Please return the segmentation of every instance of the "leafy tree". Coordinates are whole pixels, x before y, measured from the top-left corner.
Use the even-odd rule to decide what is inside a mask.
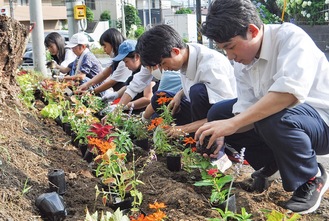
[[[134,36],[136,39],[140,37],[145,31],[145,30],[143,26],[139,26],[135,32],[135,35]]]
[[[126,35],[129,36],[129,33],[133,25],[139,26],[140,24],[141,26],[141,20],[138,15],[138,12],[136,8],[130,4],[128,4],[124,6],[125,19],[126,31]],[[117,28],[122,28],[122,19],[119,19],[118,23],[117,24]]]
[[[174,13],[177,14],[192,14],[192,10],[188,8],[182,8],[178,10]]]
[[[100,17],[100,21],[108,21],[109,23],[109,27],[111,27],[111,16],[109,11],[107,10],[105,10],[105,11],[101,13]]]
[[[94,21],[94,14],[92,10],[88,7],[86,7],[86,13],[87,21],[90,22]]]

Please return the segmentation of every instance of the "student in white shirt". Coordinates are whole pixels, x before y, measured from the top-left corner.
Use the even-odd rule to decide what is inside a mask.
[[[321,164],[317,163],[316,155],[329,154],[329,63],[325,56],[306,33],[301,28],[289,23],[267,25],[263,24],[255,6],[250,0],[215,0],[209,9],[208,14],[202,28],[203,34],[216,42],[218,47],[225,50],[229,59],[234,60],[235,75],[237,79],[238,99],[227,102],[221,102],[213,106],[208,114],[208,121],[212,121],[205,124],[197,131],[195,137],[202,142],[205,137],[211,135],[211,141],[225,136],[225,141],[239,151],[242,147],[246,147],[245,158],[256,171],[251,175],[254,179],[253,190],[262,191],[266,189],[265,180],[279,169],[285,191],[294,191],[292,198],[285,204],[285,208],[302,214],[311,213],[319,207],[322,197],[329,185],[326,172]]]
[[[212,49],[210,49],[200,44],[192,44],[194,43],[185,44],[181,36],[169,25],[157,25],[144,33],[138,40],[136,48],[141,57],[143,66],[148,68],[152,73],[164,70],[169,70],[180,71],[182,89],[176,93],[164,91],[168,97],[174,97],[168,104],[172,111],[175,122],[178,126],[172,127],[166,131],[169,136],[177,136],[179,132],[192,134],[207,121],[207,114],[212,105],[220,101],[236,98],[236,83],[232,66],[228,59],[222,54]],[[159,106],[153,97],[151,102],[153,109],[157,111]],[[210,154],[213,158],[216,154]],[[226,169],[225,167],[222,172]]]
[[[62,66],[66,67],[72,62],[76,59],[76,55],[73,52],[71,48],[65,47],[65,40],[63,36],[56,32],[50,32],[45,38],[44,43],[50,54],[53,61]]]

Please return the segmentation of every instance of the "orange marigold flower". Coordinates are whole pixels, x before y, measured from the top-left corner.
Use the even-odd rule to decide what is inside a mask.
[[[147,128],[148,131],[150,131],[154,129],[155,129],[156,126],[154,124],[150,124]]]
[[[130,217],[130,220],[133,221],[144,221],[145,219],[143,218],[145,218],[144,214],[140,214],[137,218],[136,220],[134,217]]]
[[[161,97],[157,99],[157,103],[160,105],[165,104],[169,101],[168,100],[166,97]]]
[[[164,92],[159,92],[158,91],[157,96],[161,97],[166,96],[166,93]]]
[[[196,147],[192,147],[191,150],[193,152],[197,152],[197,148]]]
[[[144,220],[149,221],[162,221],[165,217],[166,219],[166,214],[162,211],[160,210],[156,212],[147,216],[146,216]]]
[[[185,137],[183,141],[184,143],[184,145],[191,144],[193,144],[197,142],[191,137]]]
[[[155,126],[156,126],[160,125],[163,121],[163,118],[159,117],[152,120],[152,123],[153,121]]]
[[[164,203],[160,203],[156,202],[153,204],[149,204],[149,208],[152,209],[157,209],[155,210],[166,208],[165,204]]]

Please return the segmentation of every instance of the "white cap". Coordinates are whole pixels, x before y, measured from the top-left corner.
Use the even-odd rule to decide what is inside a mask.
[[[69,42],[66,46],[66,47],[71,48],[72,48],[78,45],[79,44],[85,45],[89,43],[87,36],[83,33],[79,32],[81,33],[77,33],[73,35],[69,41]]]

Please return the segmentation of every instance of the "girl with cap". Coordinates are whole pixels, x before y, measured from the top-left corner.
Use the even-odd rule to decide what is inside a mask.
[[[138,41],[132,40],[125,40],[119,47],[119,53],[112,61],[123,61],[126,67],[133,72],[131,76],[127,79],[126,84],[127,86],[132,81],[136,73],[140,72],[141,66],[141,62],[139,54],[135,52],[135,47]],[[146,106],[150,103],[150,100],[153,94],[152,88],[157,84],[153,81],[151,81],[146,88],[142,92],[137,94],[132,101],[125,105],[124,109],[129,110],[133,110],[134,113],[139,113],[144,110]],[[119,91],[115,92],[109,92],[108,90],[102,98],[103,102],[104,101],[110,102],[120,97],[125,93],[126,87],[122,87]],[[112,106],[111,110],[116,106]]]

